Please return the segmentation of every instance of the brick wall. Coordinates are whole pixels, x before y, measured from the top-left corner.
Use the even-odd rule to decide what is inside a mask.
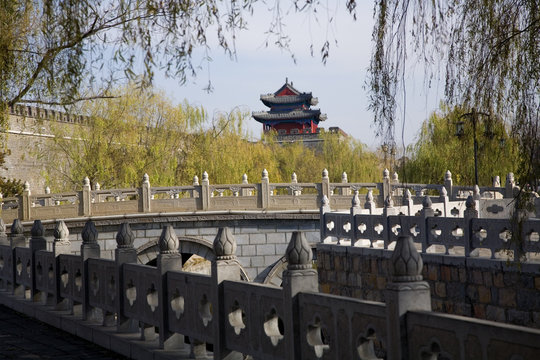
[[[540,264],[522,264],[518,266],[498,260],[429,254],[421,254],[424,262],[423,277],[430,284],[432,299],[432,307],[435,311],[540,328]],[[386,250],[352,247],[324,244],[319,244],[317,250],[320,291],[331,294],[351,296],[366,300],[385,301],[384,290],[389,279],[390,258],[393,252]]]

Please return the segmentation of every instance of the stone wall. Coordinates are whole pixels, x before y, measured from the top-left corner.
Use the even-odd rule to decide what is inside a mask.
[[[505,260],[473,258],[432,254],[421,254],[424,262],[423,277],[430,284],[432,307],[434,311],[540,328],[540,263],[531,263],[517,265],[507,264]],[[320,291],[331,294],[349,296],[366,300],[385,301],[385,287],[389,280],[389,268],[392,251],[380,249],[338,246],[327,244],[319,244],[317,248]]]

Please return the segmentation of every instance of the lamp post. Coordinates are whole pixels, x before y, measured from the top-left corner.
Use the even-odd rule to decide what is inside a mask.
[[[478,115],[483,115],[489,117],[490,115],[486,113],[476,111],[476,109],[472,107],[472,111],[464,114],[459,117],[460,119],[466,117],[472,121],[473,129],[473,135],[474,157],[475,179],[475,185],[478,185],[479,181],[478,180],[478,158],[477,154],[478,150],[478,145],[476,133],[477,122],[478,120]],[[461,121],[456,123],[456,136],[460,137],[464,135],[464,122]]]

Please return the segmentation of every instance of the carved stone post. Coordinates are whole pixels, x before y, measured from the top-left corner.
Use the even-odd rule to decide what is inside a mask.
[[[124,333],[130,333],[137,332],[138,328],[137,322],[124,316],[124,298],[125,294],[123,290],[124,279],[123,278],[123,264],[137,262],[137,253],[133,246],[135,236],[128,223],[122,223],[119,228],[116,237],[117,248],[115,250],[116,278],[115,289],[115,296],[117,300],[116,305],[116,322],[117,332]],[[110,324],[113,320],[113,314],[106,314],[106,317],[111,317],[108,319],[104,319],[104,323]]]
[[[242,187],[240,196],[250,196],[252,195],[252,191],[249,189],[243,188]],[[242,184],[249,184],[248,179],[248,178],[247,174],[244,173],[242,177]]]
[[[440,202],[443,203],[443,208],[444,211],[442,216],[449,217],[451,216],[449,203],[449,199],[447,195],[447,191],[445,187],[442,187],[440,191]]]
[[[301,292],[318,292],[318,276],[317,271],[313,269],[312,260],[313,256],[311,248],[302,232],[294,232],[290,242],[286,250],[286,256],[288,264],[287,268],[283,273],[284,316],[286,320],[284,332],[287,336],[286,350],[288,359],[301,359],[300,347],[298,342],[294,341],[300,337],[299,308],[297,294]]]
[[[22,223],[19,219],[14,219],[14,220],[11,227],[10,232],[9,240],[11,248],[13,249],[16,247],[26,247],[26,239],[23,234],[24,234],[24,229]]]
[[[182,270],[182,255],[178,252],[179,245],[179,241],[173,228],[171,225],[166,225],[163,229],[160,237],[158,243],[160,251],[157,257],[157,270],[160,275],[161,279],[160,283],[158,284],[159,304],[161,308],[159,320],[159,339],[160,347],[166,350],[178,349],[184,346],[184,336],[170,331],[167,327],[167,323],[169,307],[167,289],[167,271]]]
[[[148,174],[144,173],[143,178],[140,190],[139,199],[139,212],[150,212],[151,210],[151,187]]]
[[[350,221],[351,227],[350,231],[351,241],[351,246],[353,246],[356,240],[359,236],[357,235],[358,229],[358,224],[356,223],[356,219],[355,215],[360,214],[362,210],[360,206],[360,202],[358,194],[358,190],[355,190],[355,193],[352,199],[351,207],[350,210],[350,214],[351,218]]]
[[[455,194],[453,192],[453,184],[452,175],[450,171],[448,169],[447,172],[445,174],[444,186],[446,189],[448,197],[452,200],[455,198]]]
[[[212,262],[211,269],[212,278],[215,283],[214,290],[214,304],[216,311],[213,313],[217,316],[212,320],[215,334],[213,347],[214,355],[214,359],[222,359],[229,355],[231,352],[225,348],[224,344],[225,334],[225,323],[227,320],[227,309],[224,308],[223,293],[223,288],[222,281],[229,280],[237,281],[241,280],[240,265],[236,257],[237,242],[228,227],[224,227],[219,229],[213,244],[214,252],[216,256],[216,260]]]
[[[208,174],[206,171],[203,174],[203,176],[201,186],[201,200],[202,210],[207,210],[209,209],[210,197],[210,190]]]
[[[392,276],[386,290],[387,328],[388,339],[387,350],[387,355],[388,359],[404,359],[408,357],[407,346],[407,338],[406,315],[407,311],[416,310],[420,310],[431,311],[431,303],[430,288],[428,283],[424,281],[421,274],[423,266],[423,262],[421,257],[415,247],[411,236],[399,236],[391,258],[390,267]]]
[[[82,237],[83,241],[81,245],[81,250],[82,268],[83,272],[82,277],[83,281],[82,292],[83,301],[82,302],[82,317],[84,321],[92,317],[93,310],[89,304],[89,284],[90,282],[88,270],[88,264],[87,260],[90,258],[100,258],[100,247],[97,241],[98,239],[98,232],[93,221],[88,219],[82,231]]]
[[[511,172],[507,174],[505,186],[505,198],[511,198],[514,196],[513,189],[515,185],[515,183],[514,174]]]
[[[91,214],[91,189],[90,182],[88,177],[85,177],[83,181],[82,191],[79,194],[79,215],[82,216],[90,216]]]
[[[196,174],[193,178],[193,182],[192,185],[196,187],[200,186],[199,181],[198,175],[197,177]],[[196,198],[199,197],[199,191],[195,190],[191,190],[190,195],[192,198]]]
[[[473,234],[472,231],[472,218],[478,218],[479,216],[478,210],[476,208],[477,202],[473,198],[473,197],[469,195],[465,203],[466,205],[466,209],[464,212],[464,217],[466,221],[466,229],[464,229],[465,245],[465,257],[470,256],[471,252],[471,243]]]
[[[406,189],[405,191],[405,195],[402,200],[402,204],[407,207],[407,215],[410,216],[414,216],[413,209],[414,201],[413,203],[412,195],[409,189]]]
[[[342,191],[341,195],[349,196],[351,194],[351,190],[350,187],[345,188],[343,187],[341,191]],[[346,172],[343,172],[342,175],[342,184],[348,183],[348,177]]]
[[[321,192],[319,195],[321,199],[325,196],[329,198],[331,197],[330,184],[329,176],[328,171],[327,169],[323,169],[322,173]]]
[[[364,208],[369,210],[369,214],[372,215],[374,212],[376,207],[376,203],[374,201],[373,193],[372,189],[369,189],[367,194],[366,197],[366,201],[364,205]]]
[[[330,212],[331,210],[329,204],[329,200],[327,196],[323,196],[321,203],[320,212],[320,241],[323,243],[326,237],[326,229],[325,213]]]
[[[388,197],[392,198],[392,192],[391,183],[389,175],[389,171],[388,169],[384,169],[383,173],[382,186],[382,198],[385,203]]]
[[[432,206],[432,202],[430,196],[426,195],[423,200],[422,204],[423,208],[420,212],[420,215],[422,219],[421,224],[419,224],[420,229],[420,233],[422,244],[422,251],[425,252],[427,248],[427,218],[435,216],[434,208],[433,210]]]
[[[24,184],[24,186],[22,194],[18,196],[18,201],[19,205],[18,214],[19,219],[23,220],[27,220],[31,219],[31,202],[30,197],[31,195],[30,186],[27,180]]]
[[[42,250],[46,250],[47,246],[46,240],[43,236],[44,230],[41,220],[35,220],[32,227],[31,232],[31,238],[29,242],[29,246],[31,251],[31,272],[32,282],[31,293],[31,297],[33,301],[40,301],[40,294],[36,287],[36,264],[35,255],[37,251]]]
[[[260,205],[262,209],[266,209],[269,207],[270,197],[270,189],[268,171],[265,169],[263,169],[262,174],[260,192]]]
[[[391,195],[389,195],[385,200],[384,204],[383,213],[384,216],[397,215],[397,210],[394,206],[393,200]]]
[[[67,310],[69,307],[69,300],[63,300],[60,296],[60,288],[61,282],[59,281],[60,277],[60,272],[59,255],[64,254],[69,254],[71,245],[69,238],[69,231],[64,221],[60,220],[55,223],[53,247],[52,250],[55,257],[53,273],[55,274],[54,278],[55,284],[54,283],[55,292],[52,298],[52,302],[56,309],[57,310]]]
[[[4,222],[2,218],[0,218],[0,245],[9,245],[10,243],[8,239],[8,237],[6,233],[6,227]]]

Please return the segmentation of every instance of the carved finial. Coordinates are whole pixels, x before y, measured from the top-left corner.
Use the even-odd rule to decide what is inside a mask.
[[[68,228],[63,220],[58,220],[60,221],[56,221],[54,232],[53,234],[54,234],[55,241],[68,241],[69,237],[69,232]]]
[[[135,236],[128,223],[122,223],[119,228],[118,232],[116,236],[117,248],[132,248],[135,237]]]
[[[262,174],[262,178],[264,179],[268,179],[268,171],[265,169],[263,169]]]
[[[394,172],[392,178],[393,181],[395,182],[399,182],[399,180],[398,173],[396,172]]]
[[[178,253],[179,241],[175,232],[171,225],[166,225],[163,229],[160,237],[158,243],[161,254],[169,254]]]
[[[12,236],[17,235],[23,235],[24,231],[23,225],[19,219],[14,219],[12,224],[10,233]]]
[[[193,178],[193,184],[194,186],[198,186],[199,184],[199,179],[197,175],[196,174]]]
[[[33,225],[31,229],[31,233],[32,237],[42,237],[44,232],[44,229],[41,220],[34,220]]]
[[[322,206],[328,206],[329,204],[329,200],[327,196],[328,195],[324,195],[322,198],[321,203]]]
[[[288,270],[299,270],[308,269],[312,267],[312,260],[313,256],[311,248],[308,243],[305,236],[302,232],[295,231],[292,235],[291,239],[288,246],[286,250],[286,256],[288,263]]]
[[[412,200],[412,195],[409,189],[406,189],[405,194],[405,199],[408,201]]]
[[[426,195],[423,200],[422,203],[423,208],[431,208],[432,206],[432,201],[430,197]]]
[[[501,185],[500,181],[500,177],[498,175],[494,177],[493,184],[494,187],[500,187]]]
[[[452,172],[451,174],[450,170],[447,170],[445,174],[445,180],[452,180]]]
[[[293,172],[291,178],[291,183],[297,183],[297,176],[295,172]]]
[[[143,180],[142,180],[144,184],[149,183],[149,176],[146,172],[143,176]]]
[[[94,186],[94,190],[95,190],[99,191],[100,189],[100,185],[97,181]]]
[[[447,191],[445,187],[443,186],[440,191],[440,195],[444,197],[448,196],[447,195]]]
[[[421,274],[423,266],[423,261],[414,244],[411,236],[406,236],[400,235],[396,243],[396,246],[391,257],[391,266],[392,280],[395,282],[403,282],[422,281],[422,276]]]
[[[342,183],[348,183],[348,177],[346,172],[343,172],[342,175]]]
[[[246,173],[244,173],[242,177],[242,182],[243,184],[247,184],[248,182],[248,177]]]
[[[0,236],[5,236],[6,234],[6,226],[2,218],[0,218]]]
[[[90,186],[90,181],[88,177],[85,177],[83,180],[83,186]]]
[[[369,202],[373,202],[374,199],[373,194],[373,190],[371,189],[369,189],[367,194],[366,197],[366,201]]]
[[[385,200],[384,205],[386,208],[390,208],[394,206],[393,200],[391,195],[388,195]]]
[[[82,233],[83,243],[96,243],[98,238],[98,232],[93,221],[92,220],[88,220],[85,224],[84,229],[83,227]]]
[[[352,202],[352,207],[359,207],[360,205],[359,194],[358,190],[355,190],[354,197],[353,195]]]
[[[514,174],[511,172],[510,171],[507,175],[506,180],[507,183],[513,183],[514,181]]]
[[[465,204],[467,209],[474,209],[476,208],[476,204],[472,196],[470,195],[469,195],[466,200]]]
[[[385,168],[383,171],[383,178],[389,178],[389,170]]]
[[[24,186],[24,191],[29,191],[30,189],[30,185],[28,181],[25,181]]]
[[[473,199],[476,200],[480,200],[481,196],[480,193],[480,189],[478,185],[474,185],[473,190]]]
[[[324,178],[328,178],[329,174],[327,169],[325,169],[327,168],[323,169],[322,173],[322,177]]]
[[[237,244],[235,239],[228,227],[223,227],[225,228],[220,228],[214,240],[213,247],[217,260],[227,260],[236,258],[236,254]]]
[[[205,171],[204,170],[202,177],[203,175],[202,181],[208,181],[208,173]]]
[[[49,186],[46,186],[45,189],[45,194],[50,194],[51,192],[51,190]]]

